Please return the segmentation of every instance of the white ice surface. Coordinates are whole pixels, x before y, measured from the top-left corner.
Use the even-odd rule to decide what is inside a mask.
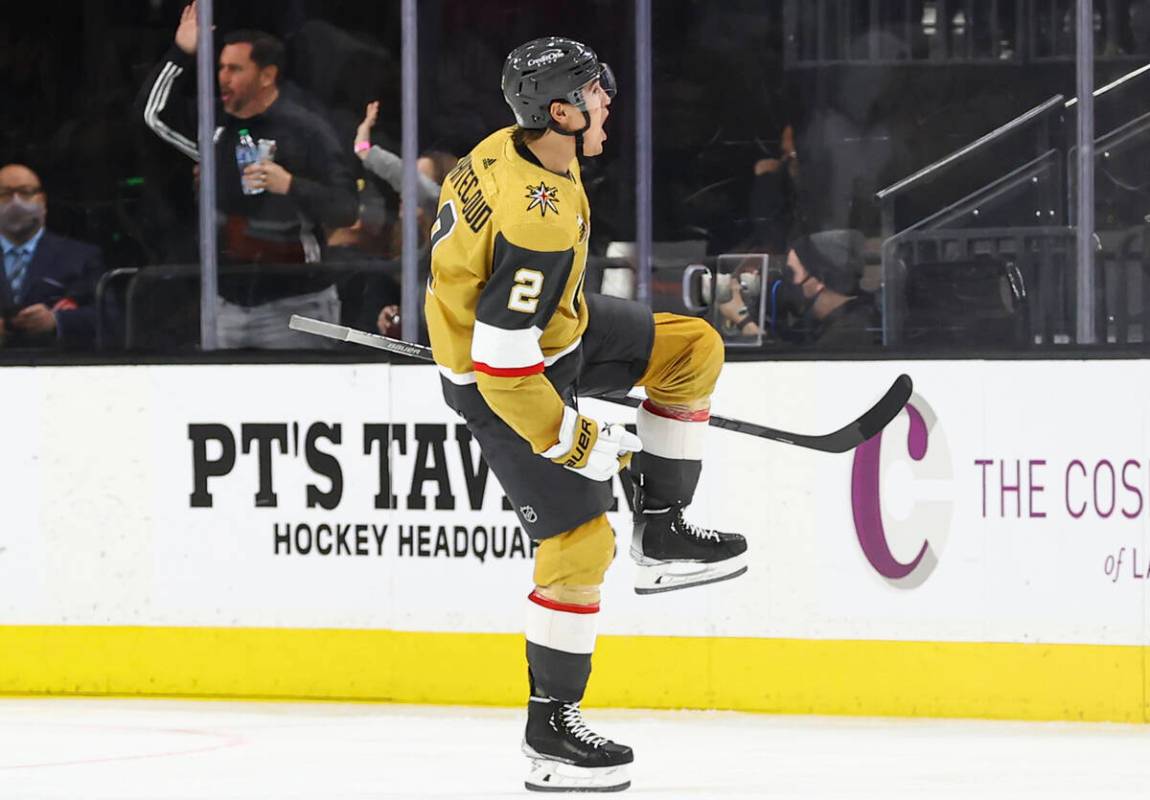
[[[515,709],[453,708],[355,704],[242,703],[204,701],[0,698],[0,800],[343,800],[377,798],[542,798],[521,788],[528,764],[518,751],[524,712]],[[623,798],[916,798],[1094,798],[1146,797],[1150,726],[796,717],[710,712],[659,712],[588,709],[585,715],[593,729],[631,745],[636,752],[632,787]]]

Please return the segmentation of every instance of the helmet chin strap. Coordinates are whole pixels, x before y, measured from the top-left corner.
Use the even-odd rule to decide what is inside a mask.
[[[584,121],[583,127],[575,131],[567,131],[558,126],[553,117],[549,123],[548,128],[560,135],[574,137],[576,146],[576,157],[579,158],[583,157],[583,135],[591,126],[591,121],[589,116],[586,111],[579,109]]]

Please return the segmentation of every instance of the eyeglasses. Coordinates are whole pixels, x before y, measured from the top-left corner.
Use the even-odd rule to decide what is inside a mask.
[[[9,202],[15,194],[24,200],[31,200],[43,193],[42,187],[16,187],[12,188],[4,187],[0,187],[0,202]]]

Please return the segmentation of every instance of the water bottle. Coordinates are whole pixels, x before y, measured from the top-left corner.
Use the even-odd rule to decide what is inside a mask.
[[[257,163],[260,159],[258,148],[248,129],[240,129],[239,138],[236,148],[236,161],[240,173],[242,190],[245,195],[255,195],[264,192],[263,188],[252,187],[244,176],[244,171],[248,165]]]

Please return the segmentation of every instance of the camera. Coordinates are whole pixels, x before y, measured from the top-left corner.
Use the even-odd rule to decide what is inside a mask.
[[[713,297],[718,305],[732,300],[732,280],[736,281],[743,300],[749,309],[757,307],[763,294],[763,286],[772,286],[783,278],[782,257],[763,254],[735,254],[718,256],[703,263],[688,264],[682,274],[682,298],[684,307],[691,313],[703,313],[711,308]]]
[[[756,346],[761,343],[762,332],[767,330],[768,298],[773,296],[773,288],[782,282],[784,257],[766,254],[724,254],[705,259],[702,263],[687,264],[682,273],[682,303],[687,312],[706,317],[723,334],[728,346]],[[720,307],[731,300],[736,286],[746,314],[755,322],[758,333],[745,334],[741,326],[733,326],[729,308],[725,313]]]
[[[710,271],[701,274],[700,296],[704,305],[710,305],[712,298],[712,282],[717,288],[717,300],[719,304],[725,303],[731,300],[732,296],[731,282],[733,277],[737,281],[741,295],[745,301],[748,295],[756,296],[760,293],[762,280],[758,273],[746,272],[739,273],[736,277],[726,273],[717,274],[713,280]]]

